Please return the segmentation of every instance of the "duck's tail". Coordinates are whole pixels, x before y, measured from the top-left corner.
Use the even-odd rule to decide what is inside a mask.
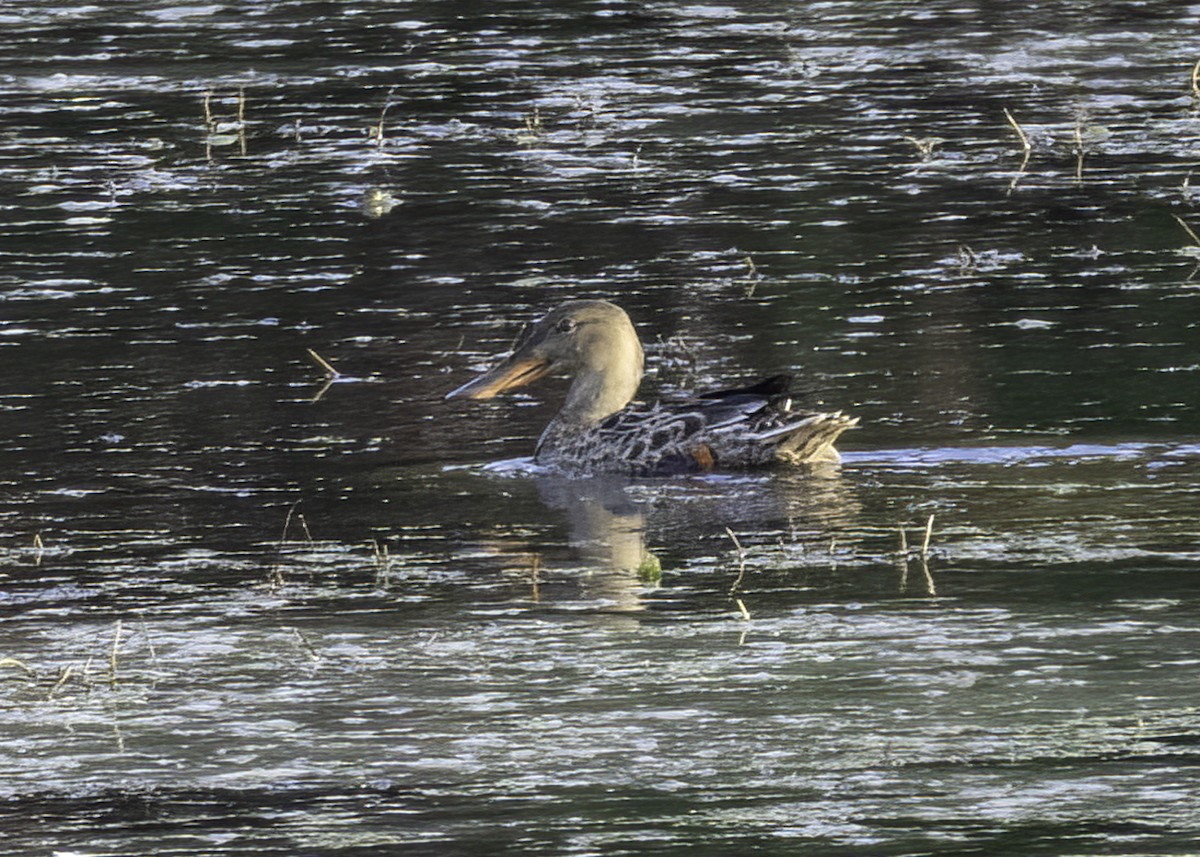
[[[857,425],[860,420],[856,417],[849,417],[840,412],[810,413],[796,420],[791,420],[755,434],[754,439],[773,448],[773,455],[776,460],[789,464],[800,464],[816,462],[837,462],[841,457],[833,445],[843,432]]]

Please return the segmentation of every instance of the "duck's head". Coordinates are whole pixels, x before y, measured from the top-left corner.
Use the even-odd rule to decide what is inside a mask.
[[[519,340],[511,353],[486,372],[449,393],[446,398],[486,399],[526,385],[551,373],[573,375],[575,379],[561,415],[568,419],[587,420],[599,419],[620,409],[631,400],[641,379],[644,362],[643,350],[628,315],[615,304],[598,300],[581,300],[562,303],[530,327]]]

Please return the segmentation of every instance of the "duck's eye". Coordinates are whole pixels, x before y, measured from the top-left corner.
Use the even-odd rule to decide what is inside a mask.
[[[575,330],[577,325],[576,321],[569,317],[567,317],[562,319],[557,323],[556,328],[559,332],[565,333],[569,333]]]

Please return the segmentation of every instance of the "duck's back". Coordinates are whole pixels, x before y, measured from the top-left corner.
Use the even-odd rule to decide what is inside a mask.
[[[794,411],[786,394],[788,377],[777,376],[748,387],[712,392],[682,402],[648,405],[634,403],[598,423],[586,426],[550,425],[539,442],[537,460],[572,473],[616,473],[634,476],[664,476],[708,472],[718,469],[748,469],[781,463],[798,464],[839,459],[832,445],[840,434],[858,422],[837,413]]]

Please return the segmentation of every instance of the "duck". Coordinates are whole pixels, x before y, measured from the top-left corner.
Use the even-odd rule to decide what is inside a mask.
[[[842,433],[858,424],[858,419],[839,412],[806,411],[794,408],[788,392],[790,376],[776,375],[750,385],[688,395],[677,401],[661,401],[650,404],[634,401],[646,367],[644,351],[631,319],[620,306],[605,300],[570,300],[553,308],[524,331],[509,354],[502,356],[491,368],[446,394],[445,400],[485,400],[524,386],[555,373],[572,377],[563,405],[541,434],[534,451],[535,463],[571,475],[610,474],[636,477],[668,476],[840,461],[834,444]]]

